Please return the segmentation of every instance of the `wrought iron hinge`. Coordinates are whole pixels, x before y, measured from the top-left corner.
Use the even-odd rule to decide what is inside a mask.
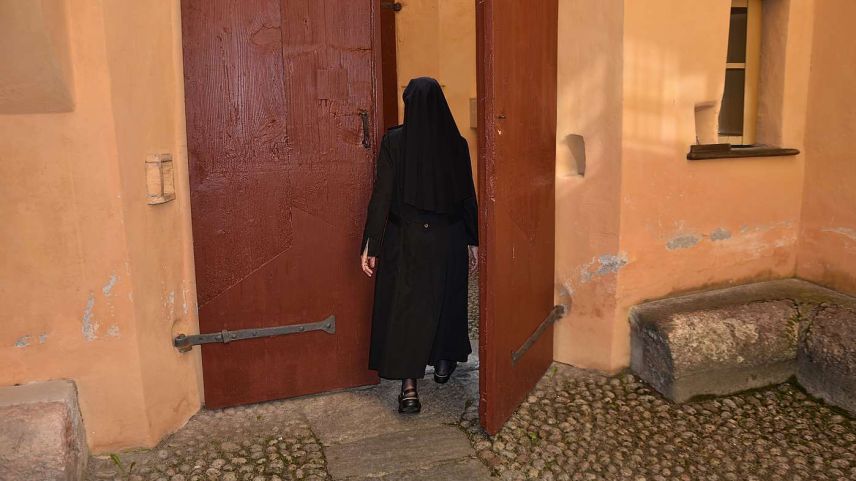
[[[384,8],[392,10],[396,12],[402,11],[401,10],[403,5],[397,2],[388,1],[384,1],[382,2],[381,3],[381,7]]]
[[[271,327],[247,329],[230,331],[224,330],[218,333],[212,333],[193,335],[178,334],[173,341],[174,346],[181,352],[189,352],[194,345],[210,343],[229,343],[235,341],[314,331],[319,330],[331,334],[335,334],[336,321],[335,316],[331,315],[327,318],[318,322]]]

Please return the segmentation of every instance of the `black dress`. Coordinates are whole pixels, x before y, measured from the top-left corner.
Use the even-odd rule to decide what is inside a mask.
[[[387,379],[423,378],[426,365],[433,365],[440,360],[466,361],[471,349],[468,334],[467,309],[468,245],[478,245],[476,200],[474,196],[460,202],[454,208],[443,214],[421,210],[403,201],[402,187],[404,183],[402,171],[404,139],[404,130],[400,126],[389,130],[383,138],[378,158],[376,179],[370,203],[362,246],[368,245],[369,256],[378,257],[373,314],[369,367]],[[468,158],[466,167],[470,184],[472,180]],[[458,136],[462,149],[466,152],[466,141]]]

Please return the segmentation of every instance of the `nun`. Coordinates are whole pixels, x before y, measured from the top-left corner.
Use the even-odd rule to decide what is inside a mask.
[[[459,362],[465,362],[471,352],[467,319],[467,292],[468,270],[475,269],[478,243],[476,198],[467,142],[460,134],[439,83],[434,78],[420,77],[410,81],[403,94],[405,109],[403,124],[389,129],[382,139],[377,162],[375,183],[369,205],[362,244],[361,267],[368,277],[376,276],[369,361],[369,368],[377,371],[382,378],[401,380],[401,392],[398,397],[398,412],[407,414],[421,412],[416,380],[423,378],[428,365],[434,366],[434,380],[439,383],[447,383]]]

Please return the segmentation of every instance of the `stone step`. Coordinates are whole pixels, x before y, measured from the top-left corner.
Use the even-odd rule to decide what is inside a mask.
[[[644,303],[631,309],[631,369],[667,398],[679,402],[703,395],[723,395],[782,382],[797,374],[801,383],[813,393],[846,408],[847,400],[856,396],[856,299],[802,280],[785,279],[701,292]]]
[[[16,386],[0,387],[0,481],[30,481],[34,480],[75,481],[82,479],[88,455],[84,429],[78,404],[76,387],[72,381],[57,380]]]

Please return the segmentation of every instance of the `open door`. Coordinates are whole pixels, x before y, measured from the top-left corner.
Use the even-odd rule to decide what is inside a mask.
[[[483,426],[490,433],[496,433],[543,374],[552,361],[553,338],[551,325],[562,313],[553,304],[554,280],[554,241],[557,25],[558,0],[543,0],[536,2],[500,1],[477,1],[477,30],[479,109],[479,183],[481,248],[480,252],[481,328],[480,414]]]
[[[215,407],[256,402],[376,382],[377,377],[367,369],[371,305],[371,284],[365,281],[358,266],[358,253],[374,170],[375,151],[382,128],[378,110],[379,28],[379,0],[182,0],[182,17],[192,222],[201,332],[208,335],[175,340],[180,348],[201,341],[206,406]]]

